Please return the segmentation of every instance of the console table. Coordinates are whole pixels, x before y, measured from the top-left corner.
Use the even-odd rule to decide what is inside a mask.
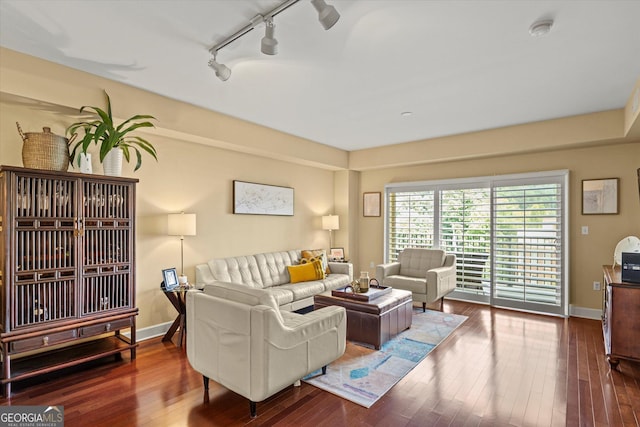
[[[604,278],[602,326],[603,330],[605,353],[610,364],[614,368],[619,364],[620,358],[634,361],[640,361],[640,285],[621,281],[621,270],[620,266],[613,267],[606,264],[603,268]]]

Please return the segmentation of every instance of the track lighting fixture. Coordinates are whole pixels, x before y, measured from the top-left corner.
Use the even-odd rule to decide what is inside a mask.
[[[235,33],[229,36],[208,50],[213,56],[208,64],[215,72],[216,76],[222,81],[226,81],[231,76],[231,70],[223,64],[218,63],[216,59],[218,51],[229,44],[243,36],[255,28],[264,23],[265,27],[265,35],[261,41],[261,52],[268,55],[273,55],[277,54],[278,48],[278,42],[275,38],[275,25],[273,19],[276,15],[282,12],[291,6],[299,2],[301,0],[286,0],[278,6],[264,14],[259,14],[252,18],[247,25]],[[318,19],[325,30],[331,29],[341,16],[334,7],[329,5],[323,0],[310,0],[310,1],[318,13]]]
[[[210,59],[208,64],[211,68],[215,70],[215,75],[222,81],[227,81],[231,74],[231,70],[225,65],[224,64],[220,64],[217,62],[215,57],[211,59]]]
[[[319,20],[325,30],[330,29],[338,20],[341,17],[335,8],[326,4],[325,0],[311,0],[312,5],[314,6],[317,11],[319,15]]]
[[[273,55],[277,54],[278,41],[274,37],[275,26],[272,18],[270,17],[265,19],[265,35],[261,41],[261,52],[268,55]]]

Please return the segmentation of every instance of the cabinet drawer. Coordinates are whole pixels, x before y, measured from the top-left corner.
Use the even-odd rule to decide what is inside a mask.
[[[77,338],[77,332],[74,328],[70,330],[64,331],[16,341],[11,343],[10,350],[12,353],[16,353],[48,347],[49,346],[60,343],[73,340]]]
[[[89,326],[80,328],[80,337],[87,337],[101,334],[121,329],[128,328],[131,326],[131,318],[121,319]]]

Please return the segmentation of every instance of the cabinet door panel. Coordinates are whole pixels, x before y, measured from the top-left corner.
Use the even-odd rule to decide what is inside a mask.
[[[35,326],[47,322],[76,318],[75,301],[75,277],[67,280],[59,280],[19,283],[14,283],[14,295],[12,301],[12,328],[18,328],[29,326]]]
[[[130,308],[132,307],[130,295],[130,275],[128,271],[123,273],[104,275],[85,275],[83,282],[82,315],[94,314],[116,309]]]

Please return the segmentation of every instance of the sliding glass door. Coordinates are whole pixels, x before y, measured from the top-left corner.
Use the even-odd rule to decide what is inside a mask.
[[[544,173],[460,180],[394,184],[387,185],[385,193],[386,238],[385,261],[394,261],[405,247],[441,248],[457,255],[457,289],[450,297],[487,303],[497,306],[562,315],[568,315],[567,292],[566,225],[566,182],[569,174],[564,170]]]

